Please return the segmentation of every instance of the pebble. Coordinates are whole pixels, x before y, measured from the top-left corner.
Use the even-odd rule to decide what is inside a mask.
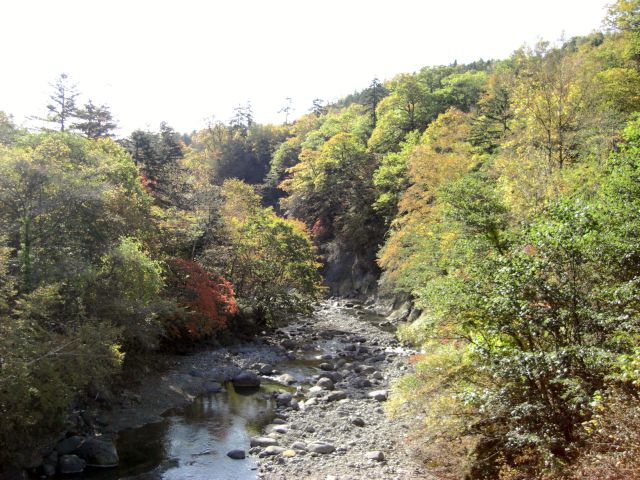
[[[323,377],[318,380],[316,386],[319,387],[324,390],[332,390],[334,389],[334,385],[333,381],[329,378],[325,377]]]
[[[365,458],[372,460],[378,461],[382,461],[384,460],[384,456],[383,452],[379,451],[370,451],[365,454]]]
[[[351,420],[351,422],[354,425],[359,427],[363,427],[365,426],[365,422],[362,418],[358,417],[355,418]]]
[[[252,437],[250,440],[250,446],[253,447],[267,447],[277,445],[277,440],[273,438],[269,437]]]
[[[368,393],[368,397],[376,400],[381,402],[387,400],[388,394],[386,390],[376,390]]]
[[[273,445],[265,448],[261,453],[261,455],[270,456],[278,455],[283,453],[286,449],[282,447]]]
[[[346,392],[338,390],[337,390],[330,393],[326,396],[326,400],[330,402],[335,401],[342,400],[346,398],[347,398],[347,396]]]
[[[308,445],[307,448],[308,451],[321,454],[327,454],[331,453],[335,451],[335,447],[329,443],[321,442],[313,442]]]

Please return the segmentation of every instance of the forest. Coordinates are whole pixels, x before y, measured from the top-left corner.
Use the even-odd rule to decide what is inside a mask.
[[[255,336],[311,311],[327,295],[409,301],[417,314],[397,331],[400,340],[421,350],[411,358],[415,371],[395,383],[387,414],[419,419],[412,434],[425,465],[440,479],[639,479],[640,475],[640,1],[619,0],[609,8],[602,32],[518,49],[506,59],[428,67],[371,84],[331,104],[318,98],[306,114],[280,125],[255,123],[250,105],[239,106],[230,122],[213,122],[198,131],[179,133],[164,122],[156,132],[137,130],[125,138],[114,137],[116,125],[107,105],[76,105],[77,89],[65,74],[52,85],[47,127],[33,132],[15,125],[9,113],[0,113],[0,443],[0,463],[61,425],[71,404],[90,390],[108,385],[145,352],[185,352],[240,335]]]

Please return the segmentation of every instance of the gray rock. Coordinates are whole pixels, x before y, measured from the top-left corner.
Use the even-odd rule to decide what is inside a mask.
[[[276,397],[276,402],[278,406],[287,406],[291,403],[293,399],[293,395],[289,392],[285,392],[280,394]]]
[[[376,400],[381,402],[382,401],[386,401],[388,397],[388,394],[386,390],[377,390],[368,393],[368,397]]]
[[[45,476],[50,477],[54,476],[56,473],[56,469],[57,461],[55,464],[46,461],[42,464],[41,468],[42,472]]]
[[[365,426],[365,422],[362,418],[358,417],[355,418],[351,420],[351,422],[354,425],[359,427],[363,427]]]
[[[316,385],[316,386],[311,387],[309,390],[309,395],[313,397],[321,395],[325,392],[324,391],[322,387]]]
[[[229,451],[227,454],[227,456],[235,460],[238,460],[245,459],[246,455],[245,451],[241,449],[236,449]]]
[[[372,385],[371,381],[365,378],[355,378],[351,383],[354,388],[367,388],[372,386]]]
[[[373,378],[377,380],[383,380],[384,378],[383,374],[381,372],[377,371],[375,371],[372,375]]]
[[[291,445],[291,449],[301,451],[306,451],[307,448],[305,443],[303,442],[297,441],[299,442],[295,442]]]
[[[334,365],[330,363],[325,362],[318,365],[318,366],[321,370],[328,371],[333,371],[334,369]]]
[[[88,466],[101,467],[114,467],[118,465],[119,461],[118,455],[114,443],[108,440],[95,438],[87,438],[76,451],[77,455],[84,459]]]
[[[85,468],[87,464],[84,460],[76,455],[63,455],[59,458],[58,465],[58,469],[61,474],[70,474],[81,473]]]
[[[324,390],[333,390],[334,388],[334,384],[332,380],[329,378],[323,377],[318,380],[318,381],[316,385],[317,386]]]
[[[271,375],[274,371],[274,369],[272,365],[268,364],[265,364],[261,366],[259,370],[260,374],[265,375]]]
[[[347,398],[347,396],[346,392],[338,390],[337,390],[330,393],[326,396],[326,400],[331,402],[334,401],[338,401]]]
[[[282,447],[278,446],[272,446],[269,446],[263,450],[262,454],[266,455],[267,456],[272,456],[282,454],[286,449]]]
[[[372,460],[379,461],[383,461],[385,457],[384,456],[383,452],[379,451],[370,451],[365,454],[365,458]]]
[[[85,441],[84,437],[76,435],[77,436],[72,436],[60,441],[56,446],[55,449],[60,455],[65,455],[70,454],[74,451]]]
[[[252,437],[250,440],[250,446],[253,447],[267,447],[277,445],[277,440],[273,438],[269,437]]]
[[[284,425],[274,425],[272,429],[273,432],[281,434],[286,434],[288,430],[288,427]]]
[[[332,371],[327,371],[319,375],[319,378],[328,378],[334,382],[334,384],[339,382],[343,379],[342,375],[338,372]]]
[[[244,370],[232,378],[232,382],[234,387],[247,388],[254,388],[260,386],[260,379],[256,373],[252,371],[248,370]]]
[[[206,393],[218,393],[222,391],[222,386],[219,382],[207,381],[202,385]]]
[[[335,447],[329,443],[323,442],[314,442],[307,445],[307,450],[311,452],[323,454],[327,454],[331,453],[335,451]]]
[[[283,384],[288,385],[290,385],[296,383],[296,380],[292,375],[288,374],[283,374],[278,377],[278,381]]]

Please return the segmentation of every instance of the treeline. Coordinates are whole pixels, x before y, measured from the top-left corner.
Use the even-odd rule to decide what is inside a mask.
[[[251,334],[307,311],[322,292],[316,251],[303,224],[276,216],[272,208],[263,207],[255,187],[224,173],[216,145],[217,135],[243,146],[255,138],[237,125],[218,131],[216,126],[201,132],[190,148],[188,135],[180,135],[164,123],[157,133],[139,131],[117,142],[111,138],[115,123],[98,118],[82,123],[73,123],[85,113],[69,106],[68,80],[63,75],[52,94],[53,128],[31,133],[16,127],[8,115],[0,115],[0,446],[0,463],[16,459],[16,452],[36,445],[43,435],[56,431],[64,420],[70,405],[87,391],[99,391],[109,385],[128,357],[154,350],[182,351],[195,343],[215,340],[228,329],[241,335]],[[252,152],[247,153],[247,166],[253,161]]]

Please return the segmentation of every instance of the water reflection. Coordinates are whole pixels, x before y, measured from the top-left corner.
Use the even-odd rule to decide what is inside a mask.
[[[203,395],[182,411],[169,411],[162,422],[146,425],[140,428],[121,432],[118,439],[118,449],[122,464],[116,469],[87,471],[81,478],[89,480],[112,480],[139,475],[151,471],[155,473],[140,478],[175,480],[182,479],[215,479],[244,480],[256,478],[255,463],[251,457],[240,461],[229,459],[225,454],[230,450],[239,448],[248,449],[250,436],[259,434],[263,427],[273,420],[275,403],[266,388],[237,391],[228,383],[225,392]]]

